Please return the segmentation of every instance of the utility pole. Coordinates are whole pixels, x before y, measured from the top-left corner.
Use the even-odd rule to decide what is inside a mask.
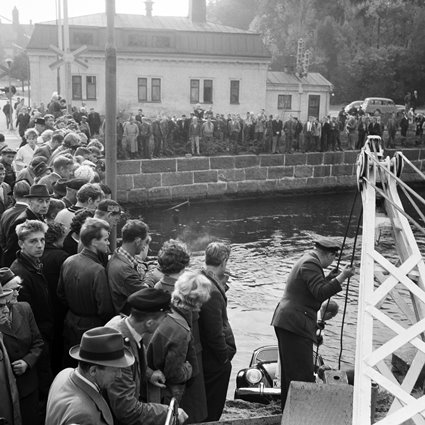
[[[67,103],[68,114],[71,113],[71,99],[72,95],[71,82],[71,61],[66,59],[65,64],[65,96]],[[63,36],[64,48],[65,55],[68,56],[70,53],[69,27],[68,18],[68,0],[63,0],[63,12],[64,16],[63,25],[64,32]]]
[[[10,104],[9,113],[9,118],[10,122],[9,129],[12,130],[14,129],[13,122],[13,106],[12,101],[13,93],[12,95],[11,75],[11,69],[13,62],[12,58],[7,58],[6,61],[8,68],[8,88],[9,106]]]
[[[112,199],[116,199],[117,195],[117,187],[116,183],[117,165],[116,122],[116,97],[117,71],[114,21],[115,17],[115,0],[106,0],[107,26],[107,41],[105,49],[105,102],[106,106],[105,127],[106,180],[106,183],[112,191]],[[111,248],[115,249],[116,241],[116,233],[112,230],[110,238]]]

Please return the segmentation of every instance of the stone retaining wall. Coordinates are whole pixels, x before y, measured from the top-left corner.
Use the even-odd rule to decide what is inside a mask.
[[[339,190],[356,187],[356,162],[358,151],[338,152],[278,154],[177,158],[165,158],[161,159],[118,161],[117,197],[119,201],[131,203],[152,203],[193,199],[230,198],[255,196],[276,193],[282,193]],[[404,154],[422,171],[425,167],[425,150],[417,149],[404,149]],[[418,176],[410,172],[410,167],[406,167],[402,177],[406,181],[419,180]],[[394,151],[387,151],[391,157]]]

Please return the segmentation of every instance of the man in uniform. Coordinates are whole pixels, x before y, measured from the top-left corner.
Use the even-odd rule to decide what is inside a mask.
[[[127,303],[130,309],[130,317],[116,316],[105,325],[120,332],[128,345],[136,360],[132,366],[126,367],[107,390],[108,399],[114,416],[118,425],[130,424],[135,425],[153,425],[164,423],[168,412],[168,405],[146,403],[141,400],[144,392],[146,393],[147,379],[155,386],[164,387],[165,377],[161,371],[153,371],[147,367],[143,338],[151,336],[165,317],[171,301],[171,295],[163,290],[151,288],[144,288],[134,293],[128,297]],[[187,418],[187,414],[180,408],[178,414],[179,423],[183,423]]]
[[[331,238],[320,237],[315,242],[315,249],[307,253],[296,263],[288,276],[283,296],[275,311],[272,321],[278,339],[281,368],[281,408],[284,409],[290,382],[295,381],[314,382],[313,343],[316,339],[317,313],[324,301],[342,290],[341,283],[354,274],[354,268],[346,266],[341,272],[334,270],[325,278],[324,269],[331,265],[340,247],[339,243]]]
[[[68,424],[93,425],[113,425],[114,421],[109,407],[101,392],[107,389],[115,379],[121,375],[121,368],[130,367],[134,362],[134,356],[124,345],[121,334],[113,329],[105,327],[98,327],[85,332],[82,337],[80,345],[70,349],[70,356],[78,361],[78,367],[74,369],[69,368],[61,371],[56,377],[50,389],[47,406],[46,425]]]

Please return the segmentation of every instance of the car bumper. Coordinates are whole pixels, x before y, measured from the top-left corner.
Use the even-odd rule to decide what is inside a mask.
[[[266,387],[263,385],[256,387],[246,387],[236,388],[234,398],[236,399],[240,399],[251,402],[267,403],[271,400],[276,400],[280,399],[281,392],[280,388],[272,388]]]

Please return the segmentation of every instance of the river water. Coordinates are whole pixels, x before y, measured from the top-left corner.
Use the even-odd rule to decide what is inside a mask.
[[[193,203],[179,208],[177,212],[160,208],[141,210],[135,207],[130,209],[132,217],[141,217],[149,224],[153,240],[150,255],[156,255],[162,243],[169,238],[177,238],[187,243],[192,253],[191,268],[202,267],[203,251],[209,242],[215,240],[228,242],[232,248],[228,268],[235,277],[229,280],[228,303],[229,318],[235,335],[238,351],[233,361],[233,370],[227,398],[233,398],[236,372],[248,365],[253,350],[259,346],[277,343],[273,328],[270,324],[273,312],[283,292],[286,277],[295,261],[307,250],[312,247],[312,239],[319,235],[343,237],[348,226],[347,246],[342,255],[342,264],[350,262],[354,243],[354,238],[361,208],[360,196],[356,200],[354,191],[335,194],[282,197],[278,195],[268,199],[244,200],[209,203]],[[347,296],[347,306],[342,343],[341,367],[350,368],[354,363],[357,313],[358,279],[358,274],[351,279]],[[333,298],[340,306],[340,313],[328,323],[320,353],[331,367],[337,368],[341,349],[340,337],[345,297],[345,286],[343,291]],[[382,308],[392,310],[393,317],[405,320],[391,301],[386,301]],[[361,235],[357,243],[354,264],[360,266]],[[387,255],[395,256],[394,246],[384,244],[383,248]],[[382,328],[382,335],[378,336],[377,344],[388,336],[388,331]],[[354,203],[353,215],[349,224],[350,211]],[[424,238],[419,237],[424,247]]]

